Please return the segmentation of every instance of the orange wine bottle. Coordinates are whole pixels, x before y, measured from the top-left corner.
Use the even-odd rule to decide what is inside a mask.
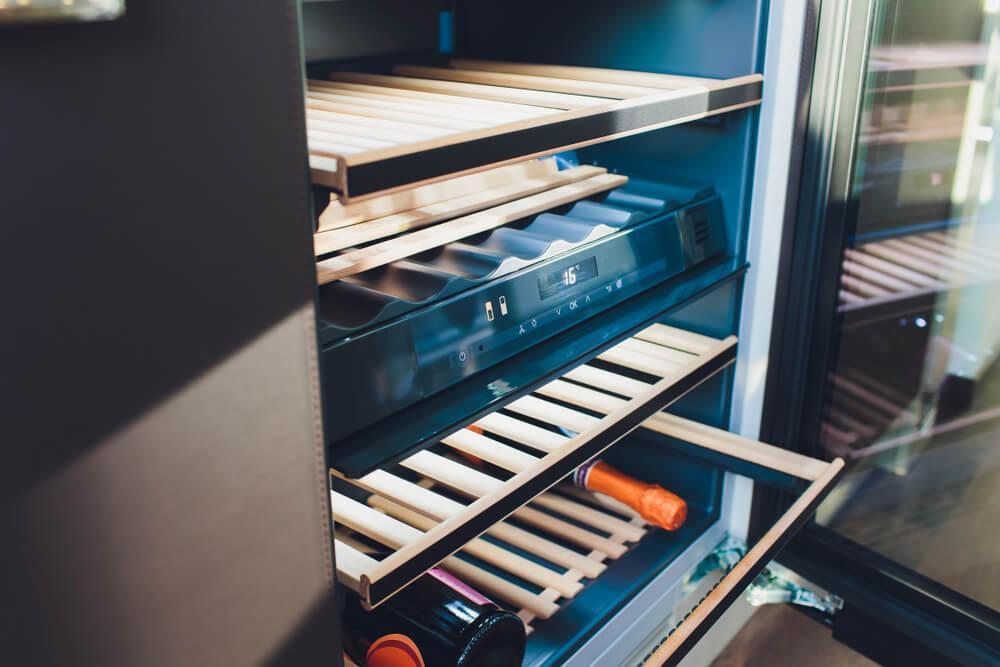
[[[618,470],[601,460],[594,460],[577,469],[572,479],[577,486],[611,497],[638,512],[643,519],[668,531],[676,530],[682,526],[687,516],[687,504],[682,498],[658,485],[647,483],[632,477]]]

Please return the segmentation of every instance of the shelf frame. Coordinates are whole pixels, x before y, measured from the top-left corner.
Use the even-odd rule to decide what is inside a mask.
[[[684,86],[685,77],[669,77],[673,88],[624,99],[609,99],[605,102],[406,144],[345,155],[329,156],[315,163],[311,169],[314,184],[329,189],[344,202],[354,202],[451,177],[604,142],[666,127],[695,121],[760,104],[763,88],[762,75],[751,75],[715,80],[693,78]],[[334,161],[334,168],[320,167]]]

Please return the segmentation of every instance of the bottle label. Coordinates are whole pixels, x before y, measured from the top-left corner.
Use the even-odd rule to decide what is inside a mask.
[[[494,603],[477,591],[449,573],[437,568],[428,571],[428,574],[432,576],[439,581],[476,604],[481,605],[488,605]]]

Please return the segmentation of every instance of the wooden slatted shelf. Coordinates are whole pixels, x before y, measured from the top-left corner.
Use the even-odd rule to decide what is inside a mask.
[[[581,366],[565,376],[475,422],[476,431],[464,428],[441,439],[439,451],[424,450],[403,459],[397,468],[377,470],[360,478],[339,480],[368,495],[365,503],[339,493],[332,499],[336,523],[394,550],[379,562],[338,537],[337,563],[342,582],[359,592],[366,605],[378,605],[438,562],[502,599],[514,595],[505,579],[476,569],[453,553],[463,548],[498,567],[519,567],[515,575],[543,588],[543,592],[530,599],[522,593],[515,604],[542,618],[555,612],[555,598],[569,596],[583,577],[598,575],[602,561],[623,555],[626,543],[642,538],[643,526],[594,509],[587,510],[571,499],[544,492],[735,358],[736,339],[732,337],[720,340],[657,324],[601,354],[598,362]],[[557,579],[508,558],[474,538],[484,534],[537,554],[556,565],[580,573]],[[588,397],[602,397],[581,411],[551,400],[555,390],[563,403],[569,384]],[[476,456],[508,472],[507,479],[476,469],[459,459],[458,453]],[[519,527],[525,525],[583,549],[579,554]],[[406,479],[421,478],[450,491],[448,496]],[[635,345],[650,356],[636,359]],[[580,521],[596,528],[596,532],[579,527]],[[523,449],[506,445],[502,440],[519,444]],[[518,525],[503,520],[510,515]]]
[[[456,60],[441,68],[399,65],[389,74],[333,72],[327,80],[309,80],[306,98],[307,126],[313,183],[332,189],[344,201],[356,200],[466,172],[476,171],[686,122],[759,104],[763,79],[757,74],[723,80],[590,68]]]
[[[601,506],[610,499],[599,500],[593,493],[565,487],[558,493],[546,493],[536,498],[536,503],[550,511],[541,514],[547,521],[530,524],[526,530],[503,521],[486,532],[490,539],[475,538],[461,547],[461,557],[448,557],[439,565],[517,612],[531,633],[531,622],[549,618],[583,590],[587,580],[597,578],[607,569],[608,563],[620,557],[649,531],[646,522],[625,505]],[[437,523],[435,519],[379,495],[372,495],[367,507],[335,493],[331,502],[345,504],[340,516],[346,521],[373,521],[366,530],[354,531],[342,523],[338,525],[337,559],[343,555],[349,567],[373,567],[377,562],[365,553],[365,546],[356,535],[366,539],[382,527],[399,533],[400,539],[433,529]],[[474,562],[480,561],[503,572],[505,576],[496,576]],[[428,498],[444,498],[436,491],[427,489]],[[572,547],[564,546],[554,540],[571,543]],[[569,518],[588,528],[569,523]]]
[[[839,298],[841,312],[849,312],[889,305],[893,303],[975,283],[1000,280],[1000,253],[991,242],[995,235],[977,242],[941,231],[934,231],[907,235],[896,238],[865,243],[854,249],[847,249],[843,260]]]
[[[440,566],[517,612],[530,632],[574,600],[597,577],[648,535],[651,528],[632,511],[611,500],[558,482],[636,427],[646,428],[697,450],[726,469],[744,471],[754,479],[767,479],[780,472],[806,488],[795,502],[649,657],[649,664],[662,664],[684,654],[810,517],[843,473],[844,460],[820,461],[659,411],[679,396],[670,389],[686,383],[688,390],[711,369],[731,361],[736,339],[719,340],[656,324],[521,398],[443,438],[436,447],[407,457],[396,468],[377,470],[359,479],[336,479],[331,500],[336,527],[335,547],[339,581],[358,592],[367,606],[377,606],[431,567]]]
[[[605,169],[592,166],[580,166],[554,172],[542,178],[521,181],[513,188],[503,191],[517,193],[500,200],[514,200],[454,218],[457,213],[476,209],[466,197],[440,202],[435,205],[391,216],[387,225],[385,217],[316,234],[313,241],[323,253],[394,234],[399,236],[346,251],[317,263],[317,282],[322,285],[488,231],[532,215],[600,193],[609,191],[626,183],[628,179],[624,176],[606,173]],[[495,191],[484,191],[476,196],[477,204],[496,201]],[[444,223],[437,221],[452,217]]]

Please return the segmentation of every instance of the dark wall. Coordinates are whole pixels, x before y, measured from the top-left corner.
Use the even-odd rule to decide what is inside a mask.
[[[438,46],[439,12],[443,4],[441,0],[365,0],[341,2],[305,2],[302,7],[303,15],[303,34],[306,59],[310,62],[380,56],[391,54],[434,52]]]
[[[312,264],[297,1],[242,3],[234,0],[128,0],[126,17],[111,23],[5,27],[0,30],[0,203],[4,256],[1,266],[3,463],[0,474],[3,503],[4,664],[242,664],[267,656],[323,654],[324,665],[336,654],[329,635],[292,634],[331,617],[324,604],[331,576],[328,510],[315,411]]]
[[[506,0],[502,2],[487,0],[459,0],[456,14],[457,30],[456,52],[468,57],[570,65],[591,66],[720,78],[738,76],[756,71],[760,48],[760,17],[767,14],[762,10],[763,0],[629,0],[622,2],[587,0]]]

